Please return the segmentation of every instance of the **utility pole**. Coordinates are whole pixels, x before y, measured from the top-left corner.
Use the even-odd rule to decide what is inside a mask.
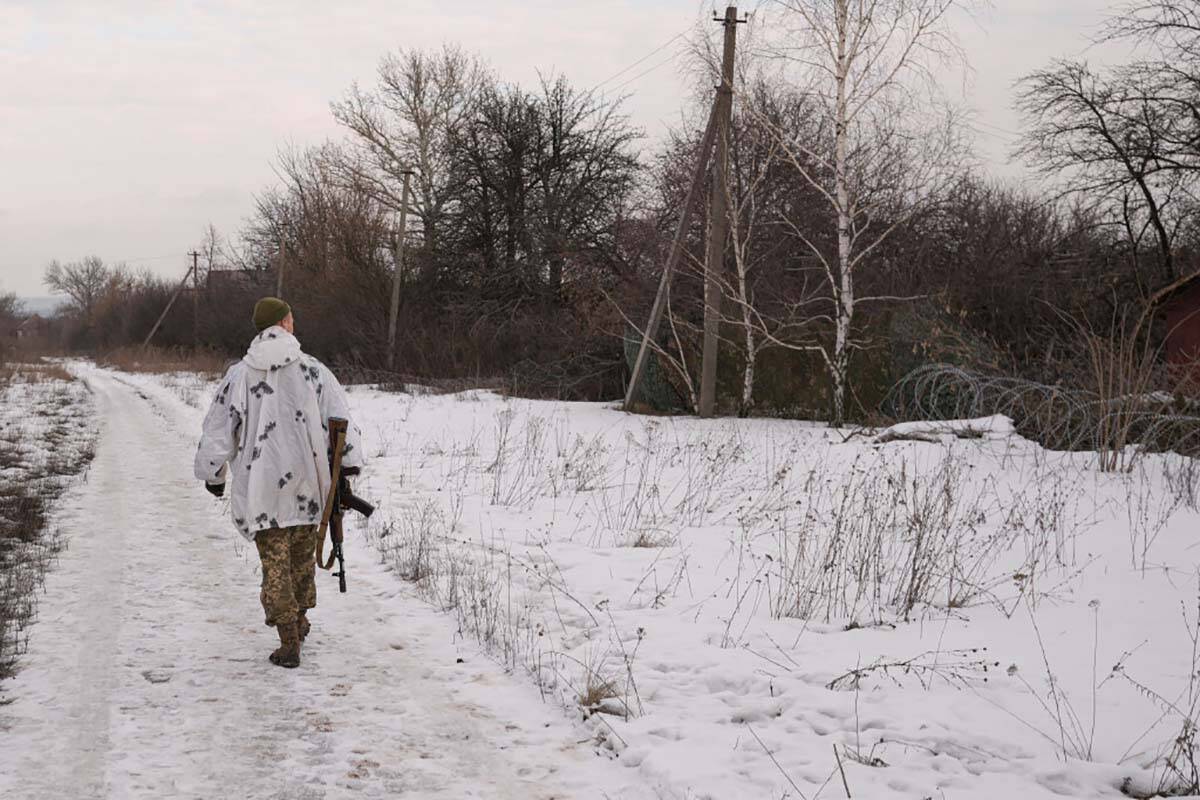
[[[183,279],[178,285],[166,306],[143,342],[141,348],[143,352],[147,349],[152,338],[159,328],[185,287],[194,270],[195,261],[193,261],[193,267],[189,268]]]
[[[193,280],[193,293],[192,297],[193,311],[193,349],[197,348],[199,344],[199,285],[198,262],[199,252],[194,250],[188,253],[192,258],[192,266],[191,273]]]
[[[283,298],[283,284],[285,260],[285,242],[282,232],[279,233],[279,246],[277,256],[277,283],[275,296],[281,299]]]
[[[403,170],[403,186],[398,229],[395,234],[393,246],[394,258],[394,272],[390,306],[387,349],[387,370],[394,370],[395,352],[395,343],[401,284],[404,266],[407,213],[409,204],[410,182],[413,171]]]
[[[623,407],[627,411],[631,410],[649,357],[650,341],[656,338],[670,288],[673,272],[681,257],[696,196],[700,193],[709,163],[716,126],[716,109],[715,104],[710,113],[697,155],[697,161],[681,211],[680,216],[663,271],[647,325],[644,331],[627,389]]]
[[[701,417],[710,417],[714,414],[721,314],[722,286],[728,229],[728,188],[729,142],[732,110],[736,33],[739,22],[736,6],[728,6],[723,17],[713,17],[724,25],[724,44],[720,84],[718,88],[714,113],[716,121],[716,147],[710,191],[709,214],[709,232],[705,265],[705,295],[703,352],[698,410]]]

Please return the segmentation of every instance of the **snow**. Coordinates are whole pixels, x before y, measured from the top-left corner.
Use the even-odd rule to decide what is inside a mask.
[[[1182,723],[1117,674],[1095,691],[1095,737],[1091,736],[1093,691],[1128,649],[1127,674],[1173,700],[1191,687],[1192,647],[1181,611],[1195,619],[1194,510],[1177,509],[1163,520],[1162,464],[1148,458],[1137,476],[1099,476],[1085,456],[1049,453],[1011,434],[1011,422],[997,418],[942,425],[938,432],[987,431],[980,439],[949,436],[936,447],[923,443],[876,444],[798,422],[629,417],[606,405],[520,401],[481,394],[416,397],[358,390],[350,396],[376,449],[368,493],[381,501],[380,525],[395,524],[379,542],[400,572],[411,567],[422,527],[437,551],[417,591],[489,644],[498,661],[526,669],[544,690],[571,708],[589,671],[599,671],[618,685],[616,703],[632,713],[589,723],[618,759],[673,798],[844,796],[833,745],[841,746],[847,782],[854,797],[1117,797],[1123,778],[1150,786],[1155,748],[1171,742]],[[876,493],[875,522],[889,522],[881,500],[889,482],[913,486],[901,500],[947,516],[942,557],[959,559],[971,591],[938,586],[963,602],[920,604],[906,615],[871,599],[833,598],[806,619],[777,615],[786,586],[810,587],[823,562],[810,557],[801,576],[789,576],[784,542],[827,540]],[[1053,702],[1045,693],[1052,677],[1078,716],[1092,760],[1063,755]],[[852,689],[830,690],[826,684],[855,667],[913,659],[929,671],[922,682],[914,669],[870,672]],[[501,621],[472,626],[479,600],[463,601],[465,575],[482,575],[482,598],[503,609]],[[880,543],[897,565],[914,553],[895,519]],[[1155,541],[1146,559],[1131,541],[1138,533]],[[1126,750],[1158,719],[1159,724],[1126,755]],[[943,490],[955,503],[937,505]]]
[[[1003,438],[1015,434],[1015,427],[1011,418],[1003,415],[994,415],[985,417],[963,420],[916,421],[895,424],[875,435],[875,441],[883,443],[907,438],[930,441],[942,436],[956,436],[960,438]]]
[[[538,699],[539,694],[454,637],[443,617],[399,595],[400,586],[360,549],[350,567],[351,593],[338,595],[325,578],[301,668],[290,672],[271,667],[264,657],[274,645],[257,601],[256,559],[228,528],[227,508],[211,499],[189,474],[200,414],[144,376],[112,376],[93,369],[80,369],[96,393],[102,428],[90,479],[65,496],[56,519],[70,545],[51,574],[23,671],[4,688],[12,703],[0,708],[0,796],[7,798],[287,797],[539,798],[593,796],[600,785],[616,797],[649,797],[634,776],[591,754],[572,724]]]
[[[54,484],[55,491],[62,487],[76,464],[83,460],[82,452],[91,448],[93,437],[88,428],[91,399],[86,386],[78,381],[57,380],[44,374],[44,366],[24,365],[15,368],[12,380],[0,388],[0,434],[10,452],[15,456],[10,463],[0,466],[0,482],[35,480],[46,480]],[[41,443],[48,441],[54,445],[52,449],[42,448]],[[70,463],[56,464],[56,460]]]
[[[1088,454],[1053,453],[1014,435],[1001,418],[939,425],[937,442],[878,442],[792,421],[636,417],[604,404],[525,401],[484,392],[396,394],[355,386],[349,396],[371,460],[355,491],[379,505],[371,522],[348,530],[349,595],[324,594],[315,621],[318,636],[295,677],[264,668],[267,643],[252,585],[253,558],[233,556],[225,519],[185,474],[210,385],[192,376],[115,375],[89,371],[106,407],[150,407],[158,416],[108,413],[94,472],[166,503],[166,512],[144,508],[94,476],[60,512],[73,544],[51,579],[25,671],[14,683],[0,767],[0,791],[85,773],[61,765],[95,741],[93,776],[133,795],[203,796],[217,785],[246,785],[245,796],[267,796],[281,786],[273,766],[286,764],[297,797],[401,792],[417,797],[841,798],[982,798],[1121,797],[1121,783],[1148,792],[1164,778],[1164,756],[1197,702],[1197,511],[1183,500],[1197,475],[1179,458],[1146,454],[1129,474],[1099,474]],[[132,605],[87,595],[117,574]],[[135,530],[138,543],[116,567],[103,559]],[[84,732],[64,744],[54,738],[64,730]]]

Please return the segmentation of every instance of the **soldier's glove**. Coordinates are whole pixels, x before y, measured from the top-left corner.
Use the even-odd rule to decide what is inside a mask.
[[[362,469],[358,467],[347,467],[343,466],[341,472],[342,474],[348,477],[351,477],[359,475]]]
[[[206,482],[205,487],[206,490],[215,497],[219,498],[223,497],[225,486],[224,482],[218,484],[214,484]]]

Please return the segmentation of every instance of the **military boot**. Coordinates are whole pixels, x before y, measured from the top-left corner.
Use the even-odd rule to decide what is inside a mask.
[[[291,668],[299,667],[300,662],[300,638],[297,622],[276,625],[281,644],[269,657],[270,662],[282,667]]]
[[[306,611],[302,611],[299,616],[297,624],[298,624],[298,630],[299,638],[301,642],[305,641],[311,628],[311,625],[306,616]]]

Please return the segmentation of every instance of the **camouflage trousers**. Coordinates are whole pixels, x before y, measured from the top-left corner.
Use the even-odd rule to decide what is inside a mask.
[[[300,613],[316,606],[315,553],[317,526],[308,525],[264,530],[257,533],[254,540],[260,557],[262,570],[261,600],[268,627],[296,622]]]

